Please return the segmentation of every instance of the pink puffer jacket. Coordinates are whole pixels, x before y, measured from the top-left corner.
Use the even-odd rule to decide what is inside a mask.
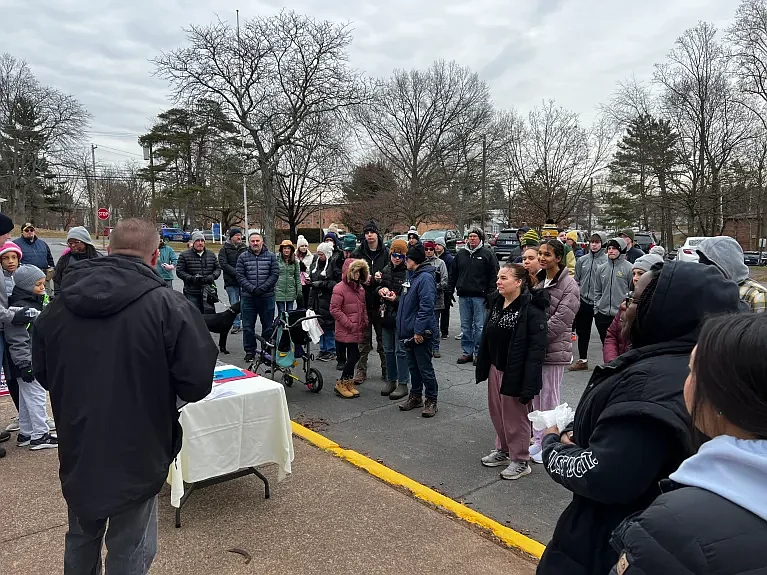
[[[553,365],[570,365],[572,357],[572,340],[573,322],[580,305],[580,295],[578,285],[565,266],[553,279],[549,286],[544,288],[546,276],[545,270],[541,270],[538,276],[539,282],[535,289],[544,289],[548,295],[550,303],[547,310],[548,326],[548,341],[544,364]]]
[[[348,258],[343,263],[342,281],[334,286],[330,306],[330,311],[335,321],[335,340],[344,343],[362,343],[364,338],[364,332],[369,322],[366,307],[365,292],[363,287],[369,276],[369,269],[366,260]],[[359,280],[355,282],[351,277],[357,270],[360,274]]]

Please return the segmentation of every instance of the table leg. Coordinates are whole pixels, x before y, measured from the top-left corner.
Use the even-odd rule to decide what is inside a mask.
[[[180,529],[181,525],[181,514],[180,516],[181,509],[189,497],[196,487],[196,483],[190,483],[192,484],[187,484],[188,488],[186,490],[179,503],[179,507],[175,510],[175,527]]]
[[[263,482],[265,486],[265,499],[270,499],[270,486],[268,481],[266,477],[256,468],[251,468],[254,474],[260,478]]]

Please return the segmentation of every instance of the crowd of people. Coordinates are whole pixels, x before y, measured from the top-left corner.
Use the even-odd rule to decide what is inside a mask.
[[[765,566],[758,547],[767,535],[767,511],[759,488],[767,476],[767,363],[762,363],[767,326],[767,289],[750,277],[738,242],[726,236],[706,239],[697,247],[701,263],[667,261],[661,253],[642,254],[628,229],[613,238],[594,232],[584,250],[573,235],[548,222],[541,231],[522,229],[520,258],[499,263],[479,229],[469,231],[466,247],[450,255],[443,240],[423,241],[415,227],[387,248],[374,221],[365,224],[359,246],[355,235],[329,230],[313,254],[303,236],[271,253],[259,232],[232,228],[217,255],[208,250],[202,233],[193,233],[190,248],[177,256],[147,221],[124,220],[113,232],[107,257],[97,252],[85,228],[71,228],[66,251],[55,265],[45,244],[26,223],[21,238],[9,243],[12,221],[0,213],[0,256],[5,286],[0,291],[0,320],[5,374],[19,415],[0,439],[17,430],[17,445],[34,450],[59,448],[62,488],[70,512],[64,563],[74,573],[100,565],[100,546],[106,529],[115,531],[113,561],[150,561],[156,550],[156,497],[180,442],[175,401],[199,401],[210,391],[216,350],[201,318],[219,302],[215,282],[222,273],[229,303],[242,303],[232,333],[242,332],[245,361],[253,361],[259,342],[254,329],[260,320],[262,338],[268,339],[276,314],[307,306],[317,314],[322,330],[318,359],[337,362],[336,396],[347,400],[360,396],[360,384],[371,378],[368,360],[375,339],[383,383],[380,393],[427,418],[436,416],[439,387],[433,361],[440,358],[440,340],[448,338],[450,306],[458,304],[461,328],[459,365],[472,364],[476,383],[487,382],[489,415],[496,435],[494,448],[479,460],[486,467],[502,467],[501,478],[515,481],[533,472],[530,462],[539,463],[551,478],[573,494],[537,567],[540,574],[757,573]],[[559,407],[563,370],[588,371],[590,334],[594,323],[602,343],[602,353],[568,427],[533,431],[527,414]],[[149,458],[131,470],[119,464],[126,451],[107,447],[139,432]],[[86,330],[108,350],[87,362],[78,361],[78,344]],[[175,273],[183,283],[183,296],[169,289]],[[114,381],[107,392],[98,383],[106,372]],[[54,301],[50,305],[45,284],[54,278]],[[46,413],[46,389],[50,394],[55,421]],[[97,466],[110,470],[108,479],[91,474]],[[145,399],[157,396],[156,382],[162,390],[163,405]]]

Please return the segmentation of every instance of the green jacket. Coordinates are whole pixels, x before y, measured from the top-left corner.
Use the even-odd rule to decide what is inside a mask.
[[[170,264],[176,267],[178,260],[177,254],[170,245],[163,244],[163,246],[159,251],[159,256],[156,267],[156,270],[161,277],[167,281],[172,281],[174,277],[173,270],[166,270],[162,268],[162,264]]]
[[[301,292],[300,266],[297,260],[292,264],[287,264],[281,256],[278,256],[279,277],[275,289],[275,301],[286,302],[290,302],[295,301]]]

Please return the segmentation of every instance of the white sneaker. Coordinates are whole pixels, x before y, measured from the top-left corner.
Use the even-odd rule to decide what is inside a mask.
[[[505,466],[509,465],[510,461],[508,453],[497,449],[495,449],[489,454],[481,458],[481,462],[483,466],[490,467]]]
[[[531,473],[532,470],[528,463],[524,461],[516,461],[510,463],[500,474],[501,478],[507,480],[515,480]]]
[[[542,449],[537,452],[538,453],[532,454],[531,455],[531,459],[534,463],[541,464],[543,463],[542,458]]]
[[[458,334],[457,334],[454,339],[457,340],[461,340],[463,335],[462,332]]]
[[[10,423],[6,426],[5,431],[10,432],[15,432],[19,431],[20,427],[19,426],[19,418],[20,417],[16,416],[11,419]]]
[[[533,456],[542,452],[542,447],[539,445],[534,443],[530,445],[529,449],[529,453],[532,457]]]

